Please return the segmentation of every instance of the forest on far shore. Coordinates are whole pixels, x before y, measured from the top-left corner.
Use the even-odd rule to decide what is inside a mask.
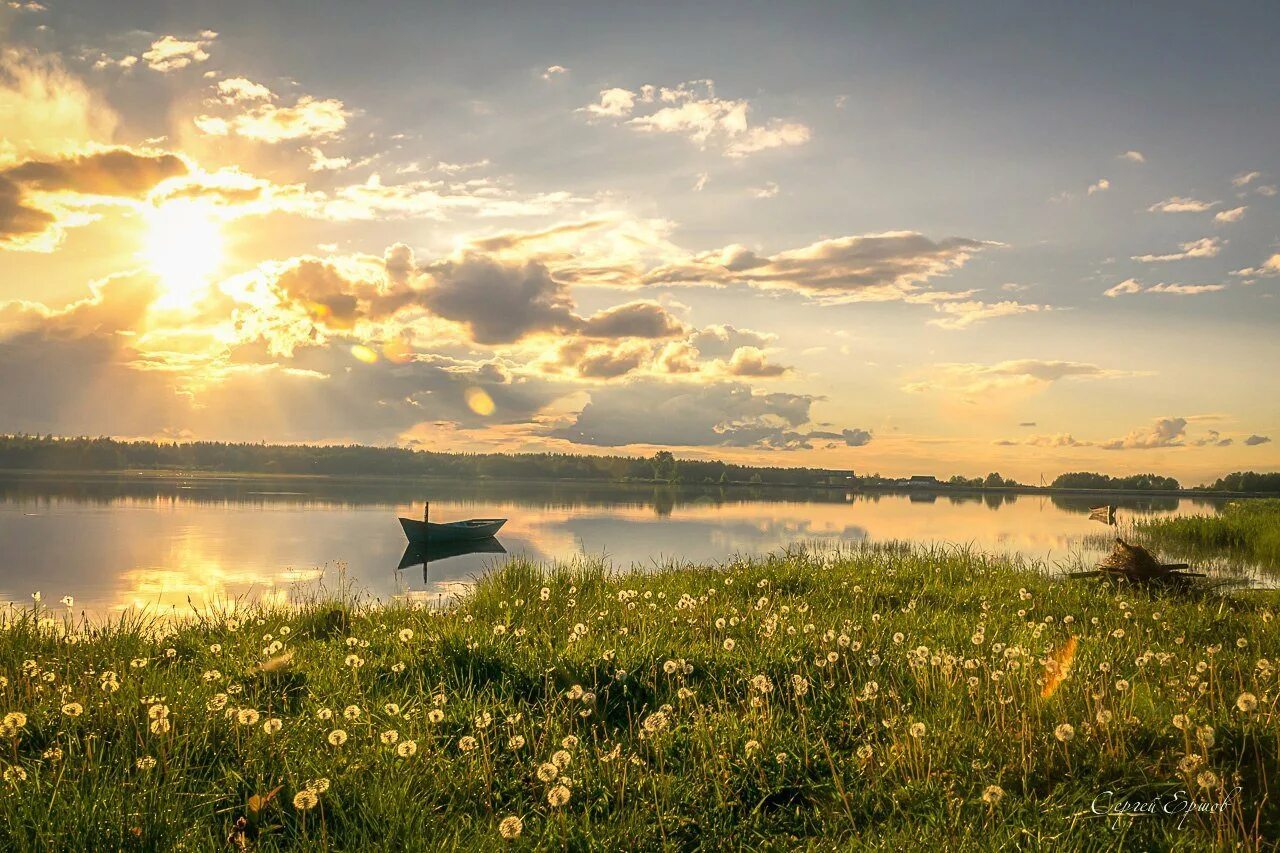
[[[717,460],[679,459],[667,450],[648,457],[551,453],[463,453],[355,445],[295,445],[207,442],[126,441],[104,437],[62,437],[19,434],[0,436],[0,470],[133,471],[137,470],[347,476],[422,476],[470,479],[542,479],[608,482],[656,482],[694,484],[740,484],[864,488],[1020,488],[1024,485],[995,473],[974,479],[956,475],[946,479],[917,474],[908,479],[837,469],[740,465]],[[1050,488],[1131,491],[1175,491],[1183,488],[1176,479],[1150,473],[1120,477],[1091,472],[1063,473],[1051,482]],[[1280,473],[1234,472],[1197,488],[1228,492],[1280,493]]]

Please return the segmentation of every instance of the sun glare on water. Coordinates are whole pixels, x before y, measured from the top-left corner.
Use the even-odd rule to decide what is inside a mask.
[[[190,305],[204,293],[223,256],[223,241],[220,226],[214,214],[208,207],[195,202],[172,202],[159,207],[148,214],[148,233],[143,254],[149,267],[161,280],[164,290],[160,304],[167,307],[179,307]]]

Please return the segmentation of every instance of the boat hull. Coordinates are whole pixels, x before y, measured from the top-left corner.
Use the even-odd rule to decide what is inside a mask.
[[[486,539],[494,536],[505,523],[506,519],[477,519],[441,524],[405,518],[399,518],[400,523],[408,541],[412,543],[437,543],[441,544],[473,541]]]

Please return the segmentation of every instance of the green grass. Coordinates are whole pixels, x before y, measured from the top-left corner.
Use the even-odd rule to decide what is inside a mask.
[[[1249,499],[1230,502],[1217,514],[1151,519],[1136,522],[1135,529],[1141,538],[1156,545],[1176,549],[1189,554],[1211,554],[1225,549],[1274,567],[1280,567],[1280,499]]]
[[[946,844],[952,849],[1263,848],[1280,836],[1277,756],[1279,637],[1275,592],[1185,597],[1058,581],[1034,570],[981,554],[891,546],[825,554],[804,551],[720,566],[618,575],[589,564],[547,570],[517,561],[483,578],[468,596],[446,611],[398,603],[238,609],[170,627],[125,620],[89,628],[52,609],[15,611],[0,636],[0,712],[26,715],[0,732],[0,850],[214,850],[241,843],[262,850],[547,849],[907,849]],[[1091,801],[1107,790],[1127,800],[1171,799],[1181,789],[1214,803],[1238,786],[1241,790],[1220,813],[1110,819],[1091,815]],[[1069,645],[1078,637],[1074,661],[1057,691],[1043,699],[1046,661]],[[519,838],[504,842],[499,826],[513,815],[524,825]]]

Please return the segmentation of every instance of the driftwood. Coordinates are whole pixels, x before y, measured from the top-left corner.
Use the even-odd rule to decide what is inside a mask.
[[[1189,568],[1187,563],[1167,564],[1159,563],[1151,553],[1141,546],[1129,544],[1117,538],[1112,553],[1102,560],[1094,571],[1071,573],[1074,578],[1103,577],[1137,583],[1166,582],[1176,582],[1195,577],[1204,577],[1203,573],[1184,571]]]

